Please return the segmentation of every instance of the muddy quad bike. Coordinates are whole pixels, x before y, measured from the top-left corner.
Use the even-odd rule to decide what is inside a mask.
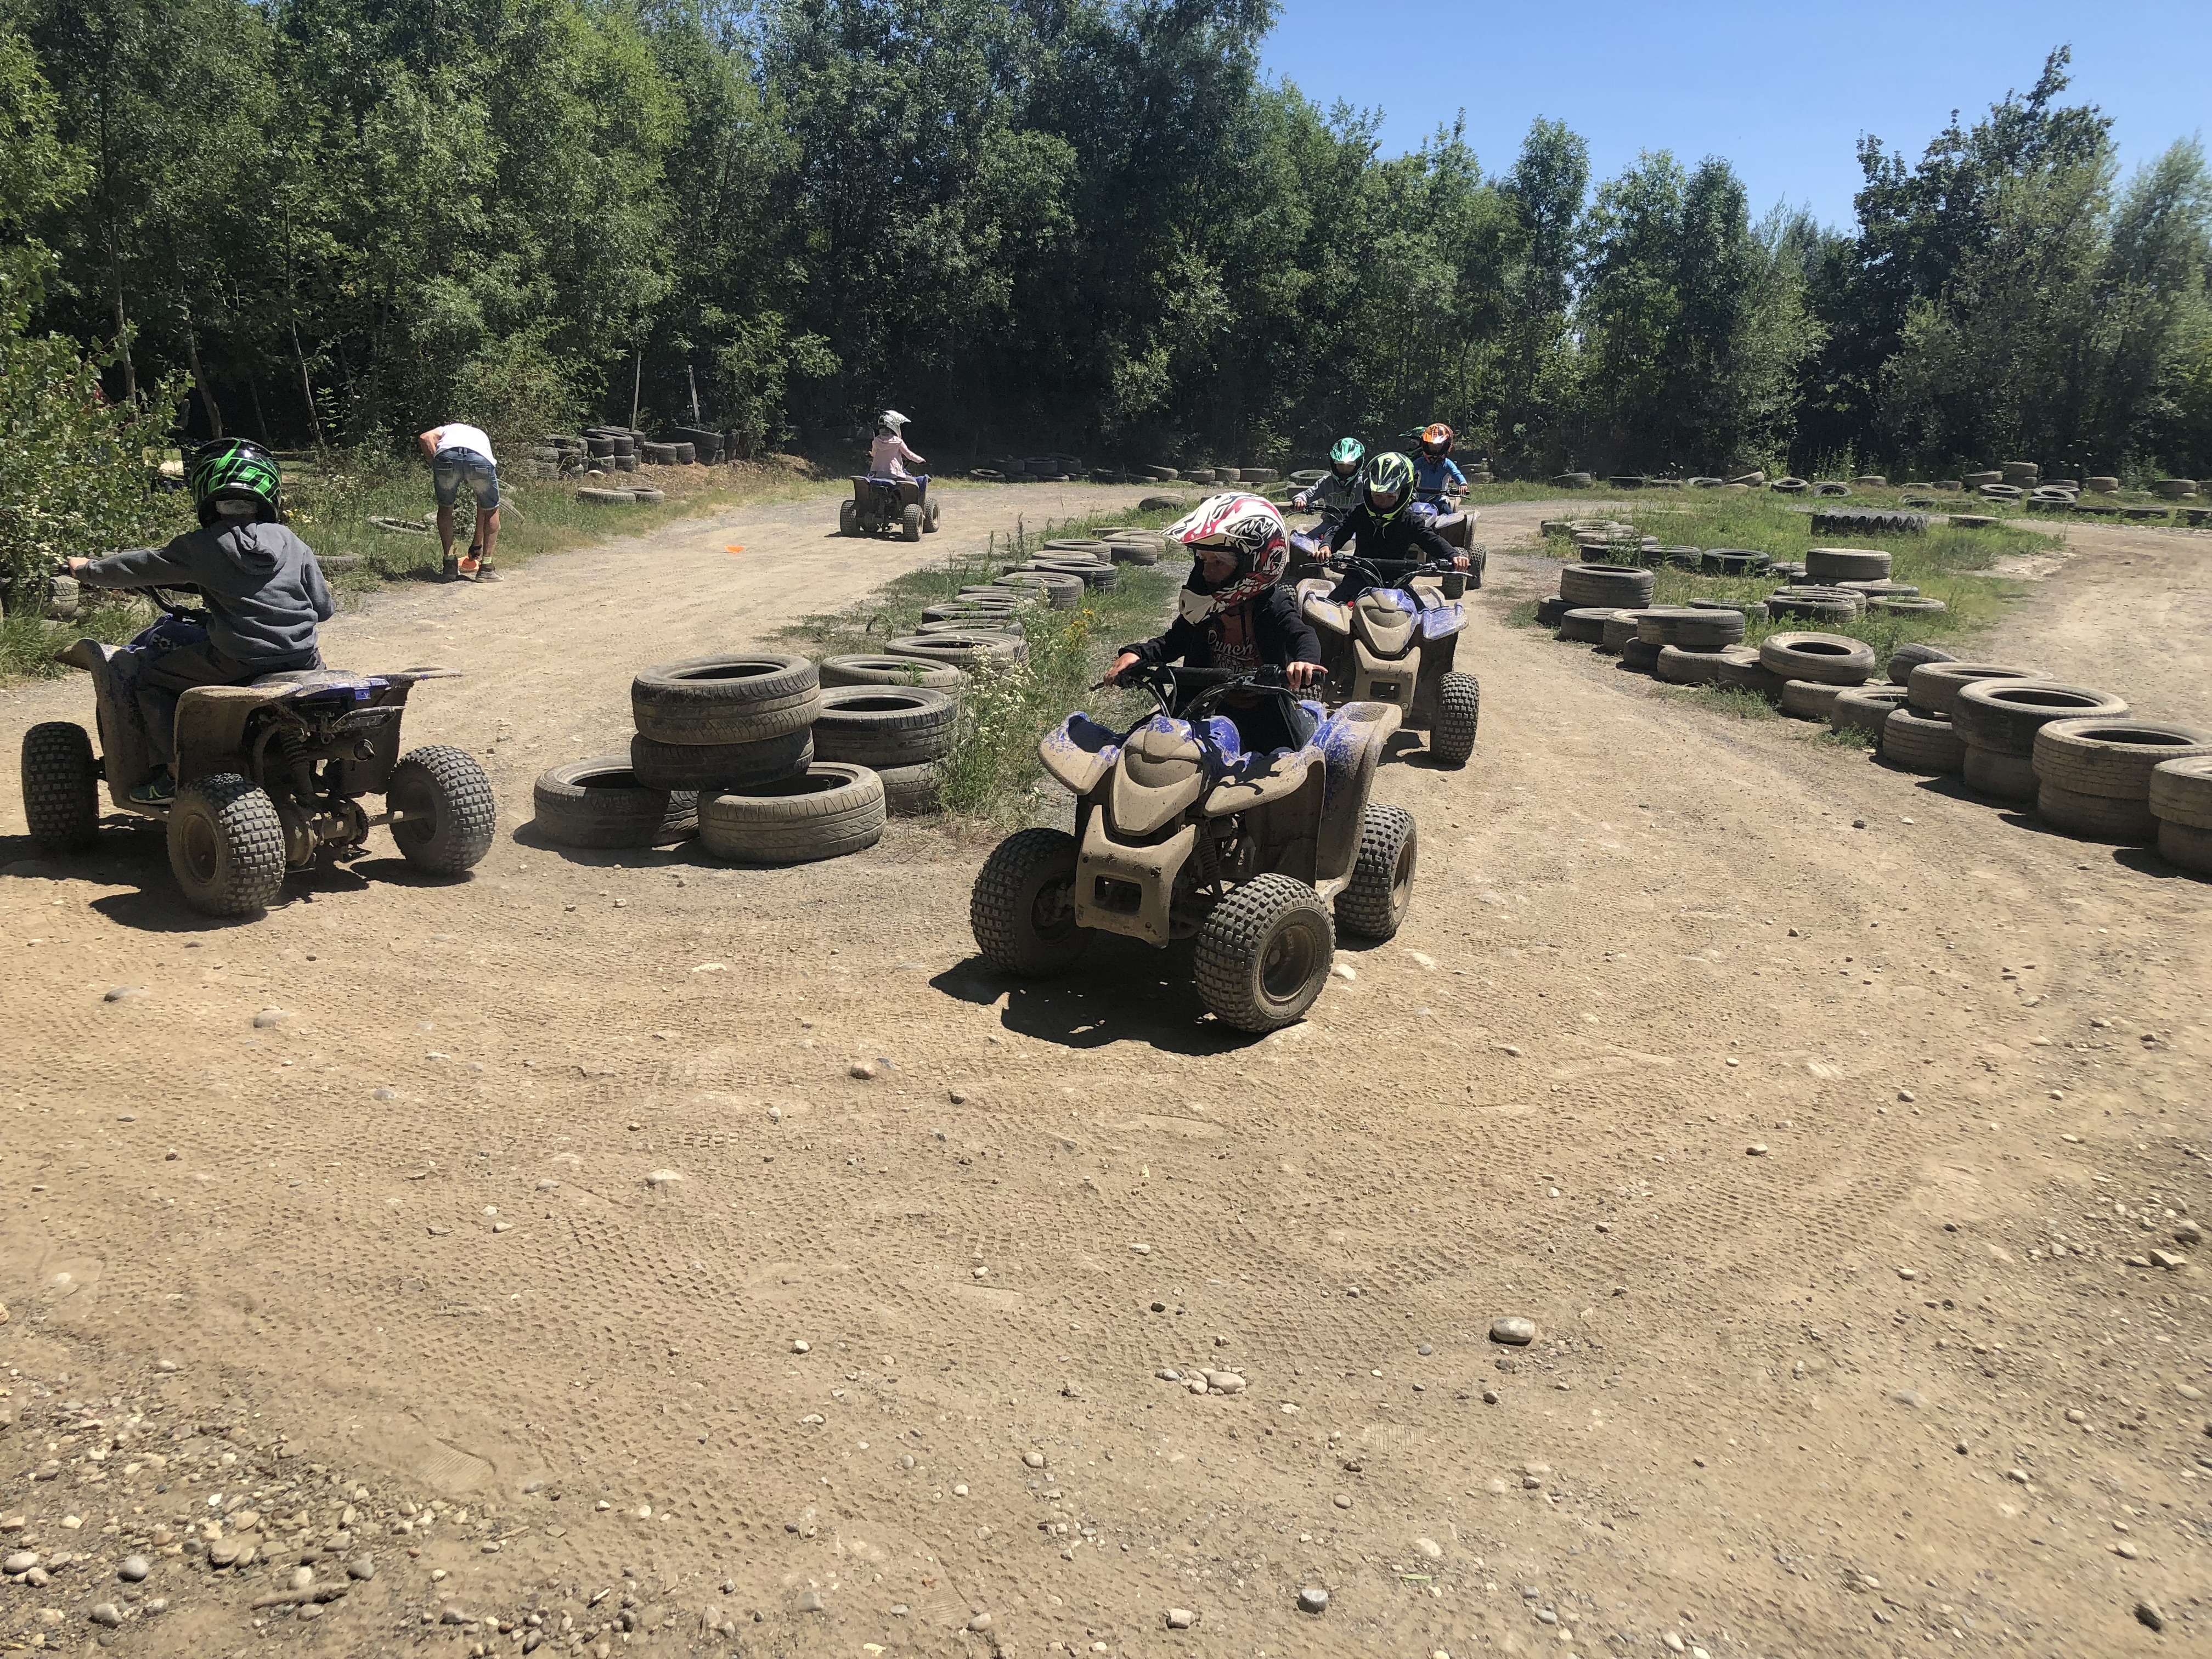
[[[191,906],[210,916],[250,915],[277,898],[288,872],[362,855],[371,826],[388,823],[400,853],[415,866],[448,876],[469,870],[489,852],[495,825],[490,783],[473,757],[453,747],[433,744],[400,754],[401,714],[417,681],[459,676],[459,670],[423,667],[370,677],[329,670],[283,671],[242,685],[193,687],[178,696],[174,720],[175,799],[162,804],[133,801],[131,792],[151,778],[157,764],[137,690],[142,665],[162,652],[205,641],[203,616],[172,597],[191,589],[148,589],[164,616],[124,648],[84,638],[58,655],[93,677],[101,753],[96,757],[85,729],[74,722],[40,723],[23,736],[21,782],[31,836],[49,853],[87,850],[96,842],[102,780],[114,808],[166,823],[168,860]],[[386,810],[371,814],[360,798],[382,794]]]
[[[1330,702],[1385,703],[1401,709],[1403,728],[1429,733],[1429,755],[1440,766],[1464,765],[1476,740],[1480,708],[1480,682],[1455,667],[1456,646],[1467,620],[1462,595],[1468,574],[1441,562],[1370,562],[1340,553],[1329,568],[1352,578],[1355,589],[1346,603],[1332,600],[1340,584],[1325,576],[1306,579],[1297,585],[1303,614],[1317,631],[1329,675],[1325,693]]]
[[[1279,668],[1238,677],[1224,671],[1146,665],[1126,670],[1121,683],[1152,691],[1158,711],[1120,733],[1079,711],[1042,740],[1039,752],[1048,770],[1077,797],[1075,834],[1040,827],[1018,831],[995,848],[979,874],[971,897],[971,929],[985,959],[1024,979],[1058,975],[1073,967],[1097,932],[1116,933],[1157,946],[1194,938],[1196,987],[1203,1004],[1229,1026],[1265,1033],[1298,1020],[1324,988],[1334,960],[1336,931],[1380,940],[1395,934],[1410,905],[1417,853],[1416,821],[1406,809],[1369,801],[1375,769],[1400,711],[1383,703],[1351,703],[1332,714],[1291,695]],[[1212,712],[1222,697],[1254,693],[1275,698],[1299,745],[1262,754],[1245,751],[1233,721]]]
[[[927,500],[927,479],[853,475],[854,499],[840,505],[840,534],[849,536],[897,532],[907,541],[918,541],[925,532],[934,532],[939,527],[939,504]]]

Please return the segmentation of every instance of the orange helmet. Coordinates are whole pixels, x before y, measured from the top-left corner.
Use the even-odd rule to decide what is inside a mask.
[[[1425,428],[1420,436],[1420,443],[1425,453],[1436,457],[1449,455],[1454,441],[1454,433],[1449,426],[1441,422],[1435,422]]]

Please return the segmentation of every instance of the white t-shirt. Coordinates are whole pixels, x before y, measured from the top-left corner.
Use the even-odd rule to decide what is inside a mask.
[[[495,462],[489,437],[482,429],[463,423],[451,423],[441,428],[437,446],[438,454],[454,449],[468,450]]]

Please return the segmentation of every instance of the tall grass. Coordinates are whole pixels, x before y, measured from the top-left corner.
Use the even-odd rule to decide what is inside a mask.
[[[1025,664],[971,672],[961,689],[960,712],[951,749],[940,764],[941,799],[948,814],[990,824],[1033,822],[1048,801],[1036,746],[1044,735],[1077,708],[1088,706],[1102,718],[1129,717],[1141,704],[1134,693],[1091,690],[1121,645],[1159,633],[1188,566],[1179,559],[1165,559],[1157,567],[1121,564],[1120,581],[1111,592],[1086,590],[1081,606],[1058,611],[1033,599],[1018,607],[1029,655]],[[887,640],[912,632],[929,605],[953,597],[963,586],[984,583],[1034,554],[1048,537],[1078,537],[1122,526],[1158,527],[1174,514],[1130,513],[1027,527],[986,550],[901,576],[862,602],[836,613],[808,617],[785,631],[795,645],[818,657],[880,652]]]

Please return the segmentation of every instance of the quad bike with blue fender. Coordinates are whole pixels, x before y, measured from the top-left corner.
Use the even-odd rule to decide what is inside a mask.
[[[939,527],[939,505],[927,499],[928,479],[853,474],[854,498],[840,504],[840,533],[848,536],[897,533],[908,541],[918,541],[924,532],[934,532]]]
[[[1057,975],[1073,968],[1097,933],[1114,933],[1157,946],[1194,939],[1196,988],[1205,1006],[1229,1026],[1263,1033],[1297,1021],[1327,985],[1338,932],[1380,940],[1395,936],[1410,905],[1417,858],[1417,824],[1405,808],[1370,802],[1376,767],[1401,711],[1384,703],[1350,703],[1332,713],[1292,696],[1279,668],[1244,675],[1161,665],[1126,669],[1120,683],[1152,691],[1157,713],[1120,732],[1079,711],[1042,740],[1039,751],[1048,770],[1076,797],[1075,831],[1029,828],[1005,840],[984,863],[971,895],[971,927],[983,957],[1024,979]],[[1275,698],[1296,746],[1248,752],[1234,721],[1215,711],[1223,698]]]
[[[1331,702],[1389,704],[1401,711],[1404,729],[1428,732],[1429,755],[1440,766],[1464,765],[1475,744],[1480,713],[1480,682],[1455,668],[1456,646],[1466,624],[1465,573],[1441,562],[1371,562],[1340,553],[1329,567],[1351,580],[1345,583],[1321,575],[1297,583],[1302,613],[1317,631],[1328,677],[1325,693]]]
[[[100,752],[78,723],[42,722],[23,736],[21,783],[31,836],[49,853],[87,850],[97,841],[102,783],[114,809],[165,823],[169,861],[189,904],[211,916],[250,915],[276,900],[289,872],[362,854],[371,827],[386,824],[407,861],[434,874],[460,874],[489,852],[496,823],[493,790],[477,761],[458,748],[434,744],[400,753],[401,718],[411,689],[421,680],[458,677],[459,670],[425,667],[370,676],[320,669],[276,672],[245,684],[192,687],[173,699],[173,799],[138,801],[131,793],[155,775],[158,760],[137,679],[146,662],[167,651],[205,642],[204,620],[171,595],[191,590],[148,589],[164,615],[125,648],[83,639],[60,653],[59,659],[87,671],[94,681]],[[380,794],[385,807],[372,813],[362,799]]]

